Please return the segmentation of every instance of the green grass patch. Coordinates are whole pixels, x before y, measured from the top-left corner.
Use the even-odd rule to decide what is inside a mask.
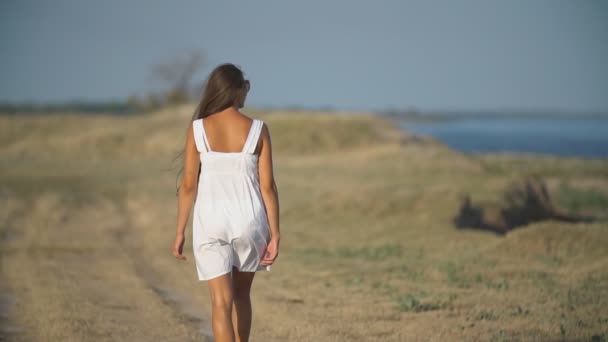
[[[540,271],[528,271],[528,277],[536,287],[540,289],[551,293],[559,289],[559,285],[548,272]]]
[[[498,319],[499,317],[496,313],[490,310],[483,310],[479,312],[476,317],[477,320],[488,320],[493,321]]]
[[[451,285],[459,287],[466,288],[470,286],[469,280],[465,277],[464,272],[464,265],[456,263],[452,261],[448,261],[440,266],[445,274],[448,282]]]
[[[399,311],[404,312],[422,312],[442,309],[446,304],[435,302],[424,302],[420,300],[417,296],[410,294],[405,294],[397,297],[397,307]]]
[[[402,247],[398,244],[388,243],[376,246],[350,247],[322,248],[305,248],[296,250],[297,254],[305,258],[311,258],[327,257],[347,259],[353,259],[372,260],[374,261],[381,260],[392,257],[397,257],[402,255]]]
[[[594,190],[585,190],[579,189],[563,184],[557,189],[555,199],[558,206],[566,209],[569,213],[574,214],[578,213],[583,210],[604,210],[608,209],[608,195]]]

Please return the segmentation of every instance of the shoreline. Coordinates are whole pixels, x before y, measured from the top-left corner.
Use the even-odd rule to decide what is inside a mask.
[[[441,144],[447,147],[455,152],[467,155],[485,157],[491,156],[517,158],[557,158],[565,160],[594,161],[604,162],[608,161],[608,157],[577,155],[565,155],[553,153],[548,153],[529,151],[516,151],[512,150],[496,151],[469,151],[456,148],[451,145],[440,138],[436,137],[431,134],[422,134],[413,132],[402,126],[409,120],[402,117],[388,115],[377,113],[376,117],[389,121],[397,129],[404,133],[408,137],[413,137],[418,139]],[[454,121],[472,118],[493,120],[501,117],[494,117],[469,115],[464,116],[437,120],[415,119],[410,121],[416,123],[433,124],[448,121]],[[550,117],[526,117],[508,116],[510,118],[521,119],[525,120],[531,118],[535,119],[539,118],[546,119]],[[600,117],[608,121],[608,115]],[[556,118],[561,118],[561,116],[556,116]],[[580,119],[572,117],[570,119]]]

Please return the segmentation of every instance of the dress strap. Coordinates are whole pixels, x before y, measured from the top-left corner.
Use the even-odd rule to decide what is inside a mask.
[[[258,142],[263,125],[262,120],[254,119],[249,132],[247,139],[243,148],[242,152],[250,154],[254,153]]]
[[[208,147],[209,145],[207,141],[206,136],[203,125],[202,123],[203,119],[198,119],[193,121],[193,130],[194,138],[197,149],[200,153],[206,152],[210,150]]]

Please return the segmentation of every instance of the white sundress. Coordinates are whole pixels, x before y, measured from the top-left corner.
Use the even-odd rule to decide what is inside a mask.
[[[255,151],[263,125],[261,120],[254,119],[244,146],[241,152],[218,152],[210,150],[202,119],[193,120],[193,131],[196,148],[200,154],[201,168],[196,199],[193,210],[193,252],[199,280],[208,280],[230,272],[234,265],[239,271],[250,272],[265,270],[270,271],[271,267],[260,265],[265,249],[270,239],[270,232],[265,207],[260,189],[258,170],[258,156]]]

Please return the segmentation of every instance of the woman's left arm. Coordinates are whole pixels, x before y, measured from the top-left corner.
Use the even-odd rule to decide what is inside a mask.
[[[176,237],[172,247],[173,255],[178,259],[185,260],[186,258],[182,253],[185,240],[185,231],[195,198],[198,184],[198,175],[201,167],[199,155],[194,139],[192,122],[188,129],[185,147],[185,156],[184,161],[183,176],[178,193],[178,205],[177,222]]]

